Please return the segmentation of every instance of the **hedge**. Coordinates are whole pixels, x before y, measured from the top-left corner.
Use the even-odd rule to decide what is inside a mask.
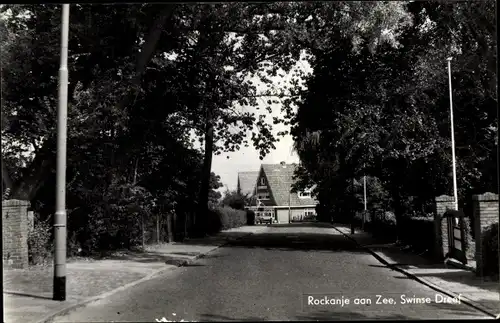
[[[237,210],[230,207],[225,206],[223,207],[217,207],[213,209],[208,209],[208,219],[207,228],[208,234],[213,234],[217,233],[221,231],[246,225],[247,221],[247,212],[243,210]]]
[[[439,238],[435,236],[434,223],[434,219],[430,217],[413,217],[411,218],[403,218],[401,222],[401,228],[402,234],[400,238],[405,244],[412,246],[415,251],[432,251],[434,247],[436,239]]]
[[[485,231],[482,236],[482,242],[483,263],[484,269],[483,273],[487,276],[497,276],[499,273],[498,247],[498,222],[489,226]]]
[[[429,217],[404,217],[400,224],[401,235],[399,239],[406,244],[412,246],[415,251],[419,251],[432,250],[436,239],[435,235],[433,218]],[[387,211],[375,210],[366,214],[365,230],[372,233],[374,237],[387,241],[395,241],[397,237],[396,217],[393,212]],[[358,212],[355,217],[355,222],[357,226],[361,226],[362,216],[362,212]]]

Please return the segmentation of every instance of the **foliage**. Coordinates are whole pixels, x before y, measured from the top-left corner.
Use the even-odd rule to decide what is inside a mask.
[[[492,0],[480,3],[448,3],[412,2],[407,5],[413,23],[399,26],[398,46],[381,45],[373,52],[367,46],[355,51],[349,37],[341,34],[334,35],[332,49],[317,52],[313,63],[314,73],[307,81],[307,89],[301,92],[302,98],[297,100],[298,112],[292,119],[295,147],[302,161],[298,186],[317,185],[316,193],[324,210],[359,210],[359,180],[355,185],[358,189],[350,190],[352,179],[365,175],[377,178],[379,187],[368,191],[369,200],[377,199],[382,205],[370,206],[394,211],[399,232],[403,238],[401,223],[406,216],[431,214],[434,197],[449,192],[452,188],[450,179],[451,152],[450,148],[448,78],[445,58],[453,54],[452,72],[455,132],[459,194],[462,199],[478,191],[496,190],[494,167],[496,147],[494,136],[496,132],[496,98],[492,91],[497,86],[491,80],[497,76],[493,61],[496,45]],[[485,62],[478,61],[479,53],[486,55]]]
[[[377,143],[388,136],[388,129],[405,129],[411,122],[395,126],[395,122],[414,110],[396,111],[396,98],[387,109],[395,120],[381,121],[382,103],[390,93],[404,92],[397,84],[411,84],[413,68],[400,71],[397,64],[405,54],[397,50],[400,36],[408,27],[407,38],[415,29],[409,28],[418,15],[409,13],[402,2],[352,2],[306,3],[257,3],[197,4],[71,5],[69,52],[67,191],[68,225],[75,249],[81,248],[89,253],[96,249],[127,247],[144,241],[144,227],[153,222],[157,214],[176,213],[176,230],[190,231],[191,222],[204,223],[206,219],[191,220],[194,211],[206,216],[207,205],[218,202],[219,179],[211,172],[211,154],[237,150],[251,142],[245,138],[250,132],[253,145],[263,157],[272,150],[278,139],[265,119],[273,104],[280,104],[284,117],[273,120],[288,125],[300,93],[302,74],[293,75],[289,88],[276,92],[272,77],[290,71],[302,53],[307,52],[317,75],[342,67],[336,75],[309,81],[311,90],[297,116],[297,120],[305,119],[306,109],[318,114],[318,130],[310,116],[306,127],[298,127],[297,135],[319,130],[321,144],[338,142],[339,147],[321,147],[317,153],[301,153],[307,180],[318,184],[317,191],[324,205],[327,196],[344,191],[348,179],[339,176],[322,183],[326,171],[331,174],[359,172],[361,160],[371,168],[370,173],[385,183],[387,176],[373,165],[382,160],[387,169],[387,156],[379,156],[384,144],[373,145],[367,158],[359,158],[361,149],[354,137],[339,138],[339,133],[320,132],[326,129],[359,129],[363,119],[371,132],[370,143]],[[29,199],[44,218],[54,213],[57,85],[59,54],[60,6],[29,4],[1,6],[2,87],[2,181],[13,198]],[[491,145],[485,144],[465,182],[472,184],[493,160],[487,152]],[[435,177],[449,161],[438,152],[445,144],[436,139],[434,164],[413,169]],[[474,111],[488,111],[487,125],[491,118],[491,91],[484,91],[467,108],[477,106]],[[335,84],[336,77],[345,84],[337,88],[347,94],[353,89],[353,97],[324,96],[319,84]],[[495,42],[484,29],[466,28],[459,36],[465,39],[481,29],[483,50]],[[411,150],[414,155],[433,138],[417,130],[411,137],[415,142]],[[423,59],[434,55],[418,55],[421,68],[419,85],[436,66]],[[463,72],[464,83],[491,84],[491,67],[488,75],[479,77]],[[327,102],[350,103],[349,107],[332,114],[321,111]],[[377,48],[388,51],[381,63],[371,56]],[[485,142],[492,136],[482,125],[477,141]],[[477,5],[472,13],[490,15],[491,8]],[[205,146],[197,150],[192,140],[193,131]],[[445,9],[428,5],[431,18]],[[464,18],[470,15],[465,4],[458,10]],[[434,31],[444,40],[445,27],[441,26]],[[447,181],[435,183],[434,191],[446,186]],[[443,93],[441,83],[427,87]],[[264,88],[258,88],[251,79],[263,81]],[[467,102],[469,94],[465,92],[457,102]],[[495,55],[486,50],[490,66]],[[343,125],[329,124],[327,120],[339,120]],[[397,147],[386,150],[392,153],[402,151]],[[317,164],[321,173],[311,174]],[[375,103],[365,104],[372,95]],[[348,62],[361,61],[358,67]],[[469,165],[469,160],[465,159],[460,165]],[[422,109],[418,116],[430,112]]]
[[[242,226],[246,224],[246,212],[241,210],[237,210],[230,208],[226,207],[216,208],[216,212],[220,215],[222,225],[222,229],[225,230]]]
[[[210,234],[214,234],[220,231],[238,227],[243,226],[247,224],[247,215],[246,211],[241,210],[237,210],[229,207],[216,207],[216,208],[208,210],[208,217],[210,220],[208,223],[208,228],[206,233]]]
[[[36,265],[40,265],[45,264],[51,259],[53,249],[52,238],[52,225],[47,221],[43,221],[35,220],[33,224],[30,228],[28,232],[28,255],[30,264]]]
[[[250,198],[248,194],[246,195],[241,194],[237,191],[231,191],[227,190],[224,194],[224,196],[221,202],[223,206],[228,206],[234,209],[243,210],[244,210],[245,206],[249,205],[250,203]]]

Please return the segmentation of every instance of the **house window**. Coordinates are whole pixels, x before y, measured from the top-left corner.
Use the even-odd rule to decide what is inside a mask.
[[[270,197],[269,193],[259,193],[257,197],[260,200],[269,200],[270,198]]]
[[[299,192],[298,197],[301,198],[311,198],[311,192],[309,191],[301,191],[303,192]]]
[[[260,185],[264,186],[265,184],[266,186],[265,181],[264,177],[263,176],[260,181]]]

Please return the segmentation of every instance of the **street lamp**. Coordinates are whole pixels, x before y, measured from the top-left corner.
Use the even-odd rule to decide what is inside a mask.
[[[291,201],[290,203],[291,197],[291,193],[289,189],[288,200],[288,209],[289,225],[291,222],[291,206],[290,208]]]
[[[367,210],[367,194],[366,179],[366,175],[363,176],[364,192],[364,210],[362,222],[362,230],[364,230],[366,218]]]
[[[449,86],[450,108],[450,112],[451,134],[452,157],[453,179],[453,186],[454,200],[454,204],[455,210],[458,210],[458,196],[457,189],[456,168],[455,149],[454,128],[453,107],[452,92],[451,69],[451,63],[452,57],[447,57],[448,65]]]
[[[57,157],[56,180],[56,210],[54,220],[55,250],[54,261],[53,300],[64,301],[66,298],[66,226],[67,219],[66,208],[66,153],[67,119],[68,73],[67,63],[68,51],[69,17],[69,4],[62,4],[62,11],[61,38],[61,51],[59,75],[59,92],[57,116]]]

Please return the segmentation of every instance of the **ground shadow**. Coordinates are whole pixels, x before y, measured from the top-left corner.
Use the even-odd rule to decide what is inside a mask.
[[[262,318],[254,317],[243,317],[233,318],[226,316],[214,314],[201,314],[199,318],[200,318],[201,321],[209,321],[213,322],[224,321],[250,321],[257,322],[262,321]]]
[[[39,295],[27,293],[13,292],[5,292],[5,291],[2,293],[15,296],[29,297],[39,299],[49,300],[53,300],[53,298],[51,297]]]
[[[204,267],[207,265],[197,262],[190,262],[192,263],[187,263],[182,265],[182,267]]]
[[[412,264],[396,263],[398,262],[394,263],[390,263],[389,265],[391,266],[395,266],[402,269],[411,269],[411,267],[416,267],[420,269],[437,269],[442,268],[442,265],[436,264],[417,264],[419,263]],[[387,266],[385,265],[369,265],[370,267],[381,268],[387,268]]]
[[[370,316],[362,313],[354,312],[317,311],[313,313],[302,313],[293,318],[286,318],[287,321],[312,321],[353,320],[368,320],[379,319],[402,320],[408,320],[408,317],[400,314],[386,314]],[[200,320],[205,321],[250,321],[259,322],[266,321],[266,317],[233,317],[211,314],[200,314]]]
[[[185,256],[196,256],[200,253],[196,252],[170,252],[169,254]]]
[[[122,260],[131,261],[139,263],[150,263],[163,262],[168,264],[179,265],[185,261],[191,258],[187,256],[173,255],[160,252],[150,251],[130,251],[117,254],[113,254],[102,258],[108,260]]]
[[[367,313],[353,312],[342,311],[340,312],[329,311],[323,310],[325,311],[317,311],[310,313],[304,313],[297,315],[296,320],[317,321],[323,321],[340,320],[344,321],[357,320],[385,320],[383,319],[392,320],[407,320],[411,318],[400,314],[391,314],[379,312],[379,313],[371,315]]]
[[[478,310],[474,309],[474,308],[457,304],[443,303],[432,302],[426,305],[440,309],[440,313],[449,313],[457,316],[470,317],[478,314]],[[483,313],[486,320],[489,316],[490,319],[493,318],[490,314]],[[496,304],[495,308],[498,307],[498,301],[492,303],[492,306]],[[448,295],[442,295],[445,297]],[[477,319],[479,318],[474,318]]]
[[[255,235],[248,236],[243,239],[229,242],[225,247],[230,248],[262,248],[268,250],[293,251],[311,251],[348,252],[358,252],[367,253],[364,249],[359,247],[357,244],[341,235],[335,235],[324,233],[312,233],[304,232],[298,233],[275,232],[271,233],[262,233]]]
[[[498,282],[489,281],[483,277],[478,277],[473,274],[464,277],[464,274],[458,271],[452,271],[454,272],[432,273],[424,273],[417,275],[420,277],[437,277],[444,280],[448,281],[457,282],[469,285],[473,284],[473,285],[481,288],[486,289],[492,292],[498,292]]]
[[[438,262],[413,254],[399,250],[394,246],[386,247],[369,248],[374,251],[380,253],[393,260],[389,265],[403,270],[414,269],[418,270],[423,269],[437,269],[427,273],[423,272],[418,272],[418,277],[435,277],[450,282],[476,286],[489,291],[496,292],[498,291],[498,281],[496,282],[488,277],[479,277],[471,271],[461,270],[452,266],[447,266],[442,262]],[[382,265],[371,265],[369,266],[383,268],[388,266]]]

